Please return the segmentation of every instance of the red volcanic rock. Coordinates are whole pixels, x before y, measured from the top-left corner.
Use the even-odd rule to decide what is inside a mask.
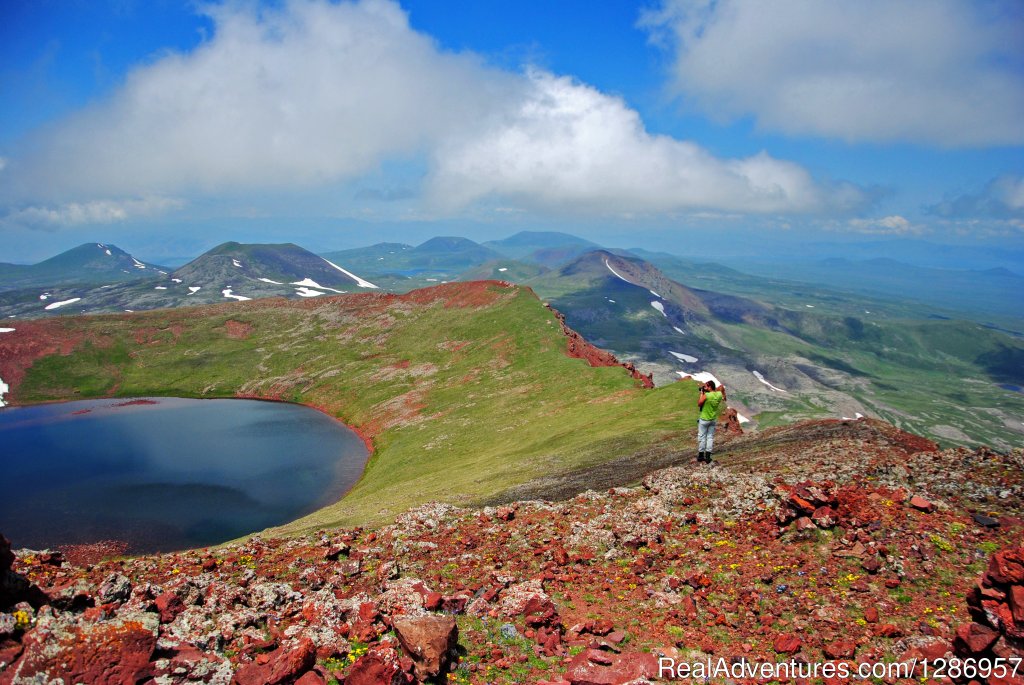
[[[799,638],[795,634],[789,633],[778,635],[773,643],[773,648],[777,653],[784,654],[791,654],[797,652],[800,648],[802,644]]]
[[[718,427],[728,433],[736,435],[743,435],[743,430],[739,420],[738,411],[734,408],[728,408],[725,413],[720,416],[718,422]]]
[[[856,651],[856,643],[851,640],[839,640],[828,644],[823,647],[823,651],[826,656],[831,659],[852,659]]]
[[[874,624],[878,623],[879,619],[879,613],[877,607],[869,607],[865,609],[864,616],[866,622]]]
[[[428,592],[424,598],[424,608],[429,611],[436,611],[442,607],[443,597],[439,592]]]
[[[992,583],[1007,585],[1017,585],[1024,584],[1024,547],[1020,548],[1002,550],[994,554],[990,561],[986,576]]]
[[[22,681],[36,681],[49,682],[57,677],[68,683],[134,683],[148,666],[156,645],[157,636],[140,622],[128,620],[117,623],[102,623],[86,627],[72,627],[68,629],[43,632],[37,629],[26,633],[23,641],[24,651],[20,659],[3,672],[3,682]]]
[[[816,509],[810,519],[820,528],[833,528],[838,522],[838,517],[835,511],[827,504]]]
[[[975,650],[998,649],[1014,656],[1024,656],[1024,568],[1024,548],[1012,548],[999,551],[993,555],[986,571],[977,585],[968,592],[967,599],[968,610],[975,623],[961,626],[957,632],[957,642],[958,652],[966,656],[977,654]]]
[[[265,663],[250,663],[239,668],[232,680],[233,685],[276,685],[293,682],[312,667],[316,658],[316,647],[310,638],[304,637],[294,647],[282,646],[266,655]]]
[[[324,677],[315,671],[309,671],[295,681],[295,685],[326,685],[327,682]]]
[[[861,563],[862,568],[870,574],[876,574],[881,568],[882,564],[877,555],[872,555],[865,558]]]
[[[874,635],[881,637],[885,637],[892,638],[901,637],[902,633],[896,625],[892,624],[879,624],[874,631]]]
[[[912,507],[926,513],[932,513],[935,509],[935,505],[931,502],[919,496],[915,495],[909,500],[908,504]]]
[[[818,528],[817,527],[810,517],[802,516],[796,519],[795,526],[798,531],[804,531],[814,529]]]
[[[414,682],[414,677],[404,669],[398,656],[392,649],[377,648],[370,651],[355,661],[344,681],[345,685],[403,685]]]
[[[397,616],[392,619],[393,627],[405,652],[413,659],[416,676],[422,680],[435,677],[447,669],[451,650],[455,647],[458,637],[458,630],[454,616],[426,615],[411,617]]]
[[[963,624],[957,628],[954,640],[954,648],[958,654],[969,655],[979,655],[987,651],[1000,637],[999,632],[988,627],[975,623]]]
[[[156,608],[159,613],[161,623],[171,623],[186,607],[180,598],[174,592],[166,592],[155,599]]]
[[[812,503],[804,499],[795,493],[791,493],[788,501],[790,505],[798,511],[808,515],[814,512],[817,508]]]
[[[1009,603],[1013,620],[1016,624],[1024,625],[1024,585],[1015,585],[1010,588],[1008,595]]]
[[[932,640],[932,641],[917,645],[906,652],[901,659],[902,662],[914,658],[918,660],[925,659],[932,661],[943,658],[950,650],[950,644],[943,640]]]
[[[619,685],[643,678],[654,678],[658,676],[658,661],[652,654],[635,652],[618,654],[603,652],[599,650],[588,649],[574,657],[567,667],[566,677],[572,685]]]

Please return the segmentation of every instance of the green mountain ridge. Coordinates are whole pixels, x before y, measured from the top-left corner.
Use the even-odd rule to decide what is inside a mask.
[[[72,284],[114,283],[156,278],[169,272],[168,268],[143,262],[114,245],[99,243],[85,243],[36,264],[24,265],[0,263],[0,292],[23,288],[45,289]]]
[[[529,289],[493,282],[444,285],[399,296],[370,293],[293,301],[275,299],[138,313],[34,320],[19,323],[17,331],[0,336],[0,376],[11,385],[9,400],[14,404],[92,397],[172,396],[191,397],[255,397],[298,402],[317,407],[352,426],[373,443],[374,451],[362,479],[342,501],[287,527],[289,531],[382,520],[416,504],[434,500],[465,504],[498,498],[509,489],[615,459],[652,451],[658,454],[688,449],[696,396],[693,383],[645,391],[622,367],[594,368],[567,355],[568,341],[556,318]],[[53,353],[63,345],[68,354]]]

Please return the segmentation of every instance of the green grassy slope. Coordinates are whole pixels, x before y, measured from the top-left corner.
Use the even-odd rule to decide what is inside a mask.
[[[632,454],[661,439],[678,440],[681,448],[688,448],[694,417],[694,384],[682,383],[655,390],[643,390],[622,368],[591,368],[583,361],[566,356],[566,340],[551,312],[529,290],[490,283],[448,285],[406,296],[360,295],[301,302],[272,300],[114,316],[79,317],[34,322],[35,326],[65,327],[62,335],[84,339],[71,354],[38,358],[11,394],[17,403],[103,396],[227,397],[247,394],[315,405],[372,437],[375,449],[362,480],[342,501],[286,527],[291,532],[313,527],[377,522],[419,503],[437,499],[462,504],[487,500],[529,480]]]

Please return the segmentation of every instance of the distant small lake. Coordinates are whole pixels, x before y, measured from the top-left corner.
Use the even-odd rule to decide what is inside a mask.
[[[369,453],[358,435],[319,411],[298,405],[250,400],[199,400],[175,398],[149,398],[140,400],[93,400],[0,409],[0,466],[4,491],[0,499],[0,531],[17,547],[42,548],[115,539],[127,542],[132,553],[176,550],[220,543],[267,527],[286,523],[338,500],[359,479]]]
[[[1018,385],[1010,384],[999,384],[999,387],[1010,391],[1020,393],[1024,393],[1024,387]]]

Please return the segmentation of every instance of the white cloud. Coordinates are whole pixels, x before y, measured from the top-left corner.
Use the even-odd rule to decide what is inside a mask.
[[[980,192],[964,194],[944,201],[927,208],[928,213],[945,218],[964,218],[983,217],[1003,219],[1024,219],[1024,177],[1010,174],[992,179]]]
[[[256,3],[230,3],[209,9],[216,26],[213,37],[188,54],[172,54],[133,71],[110,100],[82,112],[33,139],[10,169],[15,189],[25,195],[102,196],[230,192],[237,189],[307,187],[370,172],[386,157],[414,154],[446,131],[465,126],[515,95],[516,76],[483,68],[475,57],[442,53],[430,38],[411,30],[400,6],[383,0],[333,4],[320,0],[291,0],[278,9],[259,9]]]
[[[664,0],[659,9],[644,14],[641,24],[653,30],[655,39],[675,47],[674,84],[685,103],[724,119],[752,115],[760,127],[787,133],[840,138],[849,141],[909,141],[947,147],[1024,144],[1024,15],[1018,0],[994,0],[980,3],[967,0],[779,0],[760,2],[748,0]]]
[[[132,72],[111,98],[34,135],[10,156],[0,184],[0,203],[18,209],[7,217],[43,224],[122,220],[132,210],[102,198],[237,196],[255,192],[327,187],[373,173],[390,161],[428,159],[426,187],[433,205],[452,213],[481,198],[508,199],[527,207],[553,207],[624,214],[694,209],[751,213],[819,212],[861,205],[864,195],[853,186],[821,184],[802,167],[763,153],[742,159],[720,159],[694,143],[647,133],[638,113],[619,100],[578,82],[541,72],[523,74],[488,68],[474,55],[443,52],[431,38],[412,30],[401,7],[388,0],[331,3],[324,0],[286,0],[281,6],[260,9],[256,3],[230,3],[210,9],[216,27],[211,37],[189,54],[169,54]]]
[[[803,167],[762,154],[742,159],[718,159],[694,143],[648,134],[637,112],[620,100],[572,80],[536,71],[528,74],[530,89],[518,106],[470,135],[453,137],[437,149],[434,168],[428,183],[431,196],[442,206],[461,206],[487,195],[510,196],[532,205],[618,212],[660,212],[685,209],[738,210],[748,212],[807,212],[850,208],[864,200],[860,191],[848,185],[828,188],[814,181]]]
[[[892,215],[879,218],[863,219],[849,219],[844,229],[859,233],[878,235],[920,235],[926,232],[923,226],[912,223],[904,217],[899,215]]]
[[[2,223],[32,227],[51,228],[89,224],[103,224],[120,222],[128,219],[148,216],[183,207],[185,203],[181,199],[157,197],[120,200],[97,200],[85,202],[73,202],[50,206],[30,206],[8,213],[0,219]]]

